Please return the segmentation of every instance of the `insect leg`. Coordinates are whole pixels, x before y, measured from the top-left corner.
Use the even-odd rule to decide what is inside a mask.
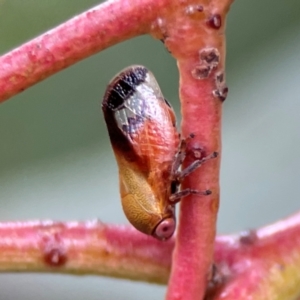
[[[171,202],[175,204],[179,202],[182,198],[192,194],[199,195],[210,195],[211,193],[211,191],[209,190],[201,191],[195,190],[188,188],[183,190],[182,190],[171,195],[169,199],[170,201]]]
[[[180,143],[179,148],[172,166],[171,172],[172,176],[171,191],[171,195],[168,200],[173,204],[178,203],[182,198],[192,194],[199,195],[207,195],[211,194],[211,190],[200,191],[189,188],[179,191],[177,191],[183,179],[187,176],[193,172],[205,162],[209,160],[218,156],[218,152],[214,152],[211,154],[201,159],[196,160],[183,170],[179,170],[187,154],[186,147],[187,149],[187,141],[194,137],[194,134],[190,134],[186,139],[182,139]]]
[[[183,178],[187,176],[193,172],[205,162],[209,160],[217,157],[218,156],[218,152],[213,152],[213,153],[201,159],[197,160],[192,163],[187,167],[178,173],[178,175],[177,179],[179,182],[182,181]]]
[[[174,161],[172,165],[171,175],[172,174],[174,175],[178,173],[178,170],[182,164],[186,156],[186,140],[184,139],[182,139],[180,143],[179,148]]]
[[[187,142],[193,138],[194,138],[194,134],[192,132],[187,138],[183,139],[181,139],[175,159],[172,166],[171,174],[173,174],[177,179],[177,174],[181,172],[179,171],[178,171],[182,164],[185,158],[187,153],[186,148],[187,150]]]

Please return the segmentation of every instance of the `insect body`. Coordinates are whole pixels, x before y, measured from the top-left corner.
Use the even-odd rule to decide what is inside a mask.
[[[174,111],[170,105],[164,98],[152,73],[142,66],[131,66],[119,73],[110,83],[105,94],[102,107],[112,146],[119,167],[119,177],[122,206],[126,216],[132,225],[142,232],[153,236],[161,240],[165,240],[172,236],[176,226],[174,205],[180,198],[189,194],[198,192],[190,189],[178,192],[178,187],[183,177],[189,174],[190,170],[177,171],[185,155],[183,150],[178,153],[178,149],[184,148],[179,140],[179,134],[176,129],[176,121]],[[195,165],[191,170],[195,169]]]

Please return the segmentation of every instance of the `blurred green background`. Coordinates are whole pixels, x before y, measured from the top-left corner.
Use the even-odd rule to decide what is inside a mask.
[[[100,108],[100,104],[106,85],[115,73],[130,64],[143,64],[153,71],[164,93],[179,113],[178,96],[178,73],[174,59],[168,54],[161,43],[148,37],[139,37],[106,50],[69,68],[33,87],[2,105],[0,111],[0,221],[43,219],[66,220],[82,220],[98,218],[104,222],[127,223],[122,211],[119,199],[117,171]],[[218,226],[219,234],[260,226],[286,216],[299,209],[300,179],[300,86],[299,82],[300,58],[300,0],[236,0],[229,14],[227,30],[227,82],[231,93],[224,104],[223,133],[223,152],[221,176],[221,204]],[[0,300],[109,299],[163,299],[166,287],[93,276],[82,277],[41,274],[1,274],[0,279]],[[80,1],[0,0],[0,53],[4,53],[98,3],[93,0]]]

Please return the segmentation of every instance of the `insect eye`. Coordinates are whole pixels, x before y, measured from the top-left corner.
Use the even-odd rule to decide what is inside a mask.
[[[175,221],[173,218],[169,218],[162,220],[157,226],[154,232],[154,236],[161,240],[165,240],[169,238],[173,235],[176,226]]]

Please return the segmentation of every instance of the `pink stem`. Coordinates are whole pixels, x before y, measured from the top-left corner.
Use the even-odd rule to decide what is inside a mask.
[[[165,28],[166,36],[165,43],[167,47],[177,60],[180,76],[180,95],[182,106],[182,137],[187,137],[191,134],[195,135],[189,145],[191,152],[204,156],[221,151],[221,121],[222,103],[225,99],[228,91],[225,82],[224,66],[225,50],[224,43],[225,18],[231,1],[216,0],[212,1],[202,1],[200,6],[195,4],[175,10],[171,17],[173,22],[165,21],[173,25]],[[183,188],[191,188],[200,191],[209,189],[213,193],[209,196],[203,196],[193,195],[183,199],[181,203],[180,218],[176,243],[173,259],[173,265],[167,293],[167,299],[183,299],[187,300],[202,299],[205,293],[213,259],[213,249],[216,230],[216,222],[219,203],[219,174],[220,154],[217,159],[213,159],[207,162],[185,180]],[[195,158],[190,156],[186,162],[185,167]]]
[[[110,46],[138,35],[147,33],[162,6],[167,6],[171,0],[116,0],[112,1],[108,1],[74,18],[34,39],[14,50],[0,57],[0,102],[4,101],[38,82],[71,65]]]
[[[106,225],[100,222],[70,223],[48,222],[22,222],[18,223],[0,223],[0,271],[5,272],[19,271],[28,272],[53,272],[77,274],[94,274],[160,283],[166,283],[169,275],[171,260],[171,254],[174,244],[174,239],[162,244],[155,239],[140,233],[131,227]]]
[[[213,300],[238,299],[244,299],[248,297],[252,299],[276,299],[281,300],[296,299],[300,294],[300,212],[295,215],[271,225],[267,226],[256,231],[254,230],[240,234],[241,235],[220,237],[216,242],[215,259],[216,263],[220,266],[220,270],[225,276],[225,283],[215,294]]]
[[[160,283],[167,283],[171,265],[171,258],[174,247],[174,239],[162,243],[151,237],[142,234],[131,227],[107,225],[99,222],[72,223],[38,222],[0,223],[0,272],[52,272],[76,274],[94,274]],[[220,275],[210,291],[210,299],[231,299],[242,300],[249,296],[253,299],[266,299],[291,300],[296,298],[300,293],[300,212],[287,219],[265,227],[256,231],[250,231],[239,235],[221,236],[216,239],[214,259],[217,265]]]

